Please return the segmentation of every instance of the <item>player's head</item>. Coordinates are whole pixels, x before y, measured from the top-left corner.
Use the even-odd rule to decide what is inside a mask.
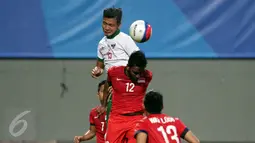
[[[101,103],[103,100],[103,98],[104,86],[106,82],[106,80],[101,81],[98,85],[98,89],[96,90],[98,90],[97,95]]]
[[[144,105],[146,112],[148,112],[150,114],[160,114],[163,108],[163,97],[161,93],[154,91],[150,91],[145,95],[144,100]]]
[[[105,36],[110,36],[114,34],[118,29],[119,31],[120,24],[121,26],[122,14],[122,9],[120,8],[113,8],[115,7],[111,8],[104,9],[103,14],[103,21],[102,26]]]
[[[130,56],[128,61],[127,68],[128,74],[130,78],[133,82],[136,82],[137,80],[141,75],[144,71],[147,65],[147,60],[144,53],[141,51],[137,51],[133,52]]]

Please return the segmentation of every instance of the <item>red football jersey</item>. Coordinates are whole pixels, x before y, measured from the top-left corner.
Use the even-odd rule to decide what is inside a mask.
[[[124,70],[125,70],[125,66],[116,66],[118,67],[113,67],[108,70],[108,81],[111,82],[113,90],[112,95],[112,104],[111,115],[121,114],[130,113],[143,110],[143,99],[146,93],[147,88],[149,84],[152,79],[152,72],[148,70],[145,70],[145,71],[138,80],[137,83],[133,83],[125,73]]]
[[[189,130],[186,126],[181,120],[177,118],[171,117],[165,114],[152,114],[147,117],[146,117],[138,123],[137,123],[136,127],[136,131],[135,135],[136,137],[137,133],[142,132],[146,133],[148,135],[147,142],[150,143],[179,143],[181,142],[181,138],[184,138],[185,135]]]
[[[106,113],[102,114],[103,115],[98,116],[97,108],[98,107],[94,108],[90,111],[89,119],[90,125],[94,125],[96,129],[96,137],[97,143],[103,143],[105,142],[104,137],[106,130]]]

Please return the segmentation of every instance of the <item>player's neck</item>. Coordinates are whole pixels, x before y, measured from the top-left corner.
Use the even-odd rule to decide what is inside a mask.
[[[120,32],[119,28],[118,30],[117,30],[111,35],[106,37],[109,39],[112,39],[117,36]]]

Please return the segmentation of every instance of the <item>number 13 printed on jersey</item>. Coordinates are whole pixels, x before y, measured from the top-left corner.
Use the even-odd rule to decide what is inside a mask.
[[[172,125],[170,125],[166,127],[166,128],[165,130],[163,126],[161,126],[158,128],[156,129],[160,132],[161,132],[163,137],[165,141],[165,143],[171,143],[171,141],[171,140],[176,142],[174,143],[179,143],[179,140],[177,132],[176,127]],[[169,139],[168,136],[169,135],[172,134],[174,135],[171,135],[171,139],[170,141]]]

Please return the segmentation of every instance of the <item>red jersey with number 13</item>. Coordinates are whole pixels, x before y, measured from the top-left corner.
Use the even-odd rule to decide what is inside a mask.
[[[145,70],[137,81],[137,83],[133,83],[130,79],[125,73],[125,66],[116,66],[118,67],[113,67],[108,70],[108,81],[111,82],[113,90],[112,97],[112,104],[111,115],[122,114],[130,113],[143,110],[143,99],[146,93],[147,88],[149,84],[152,79],[152,72],[148,70]]]
[[[149,116],[144,118],[144,119],[137,123],[136,127],[136,131],[135,136],[140,132],[146,133],[148,137],[147,139],[148,139],[147,143],[181,143],[181,138],[184,138],[186,134],[189,130],[183,122],[178,118],[171,117],[165,114],[150,114]]]

